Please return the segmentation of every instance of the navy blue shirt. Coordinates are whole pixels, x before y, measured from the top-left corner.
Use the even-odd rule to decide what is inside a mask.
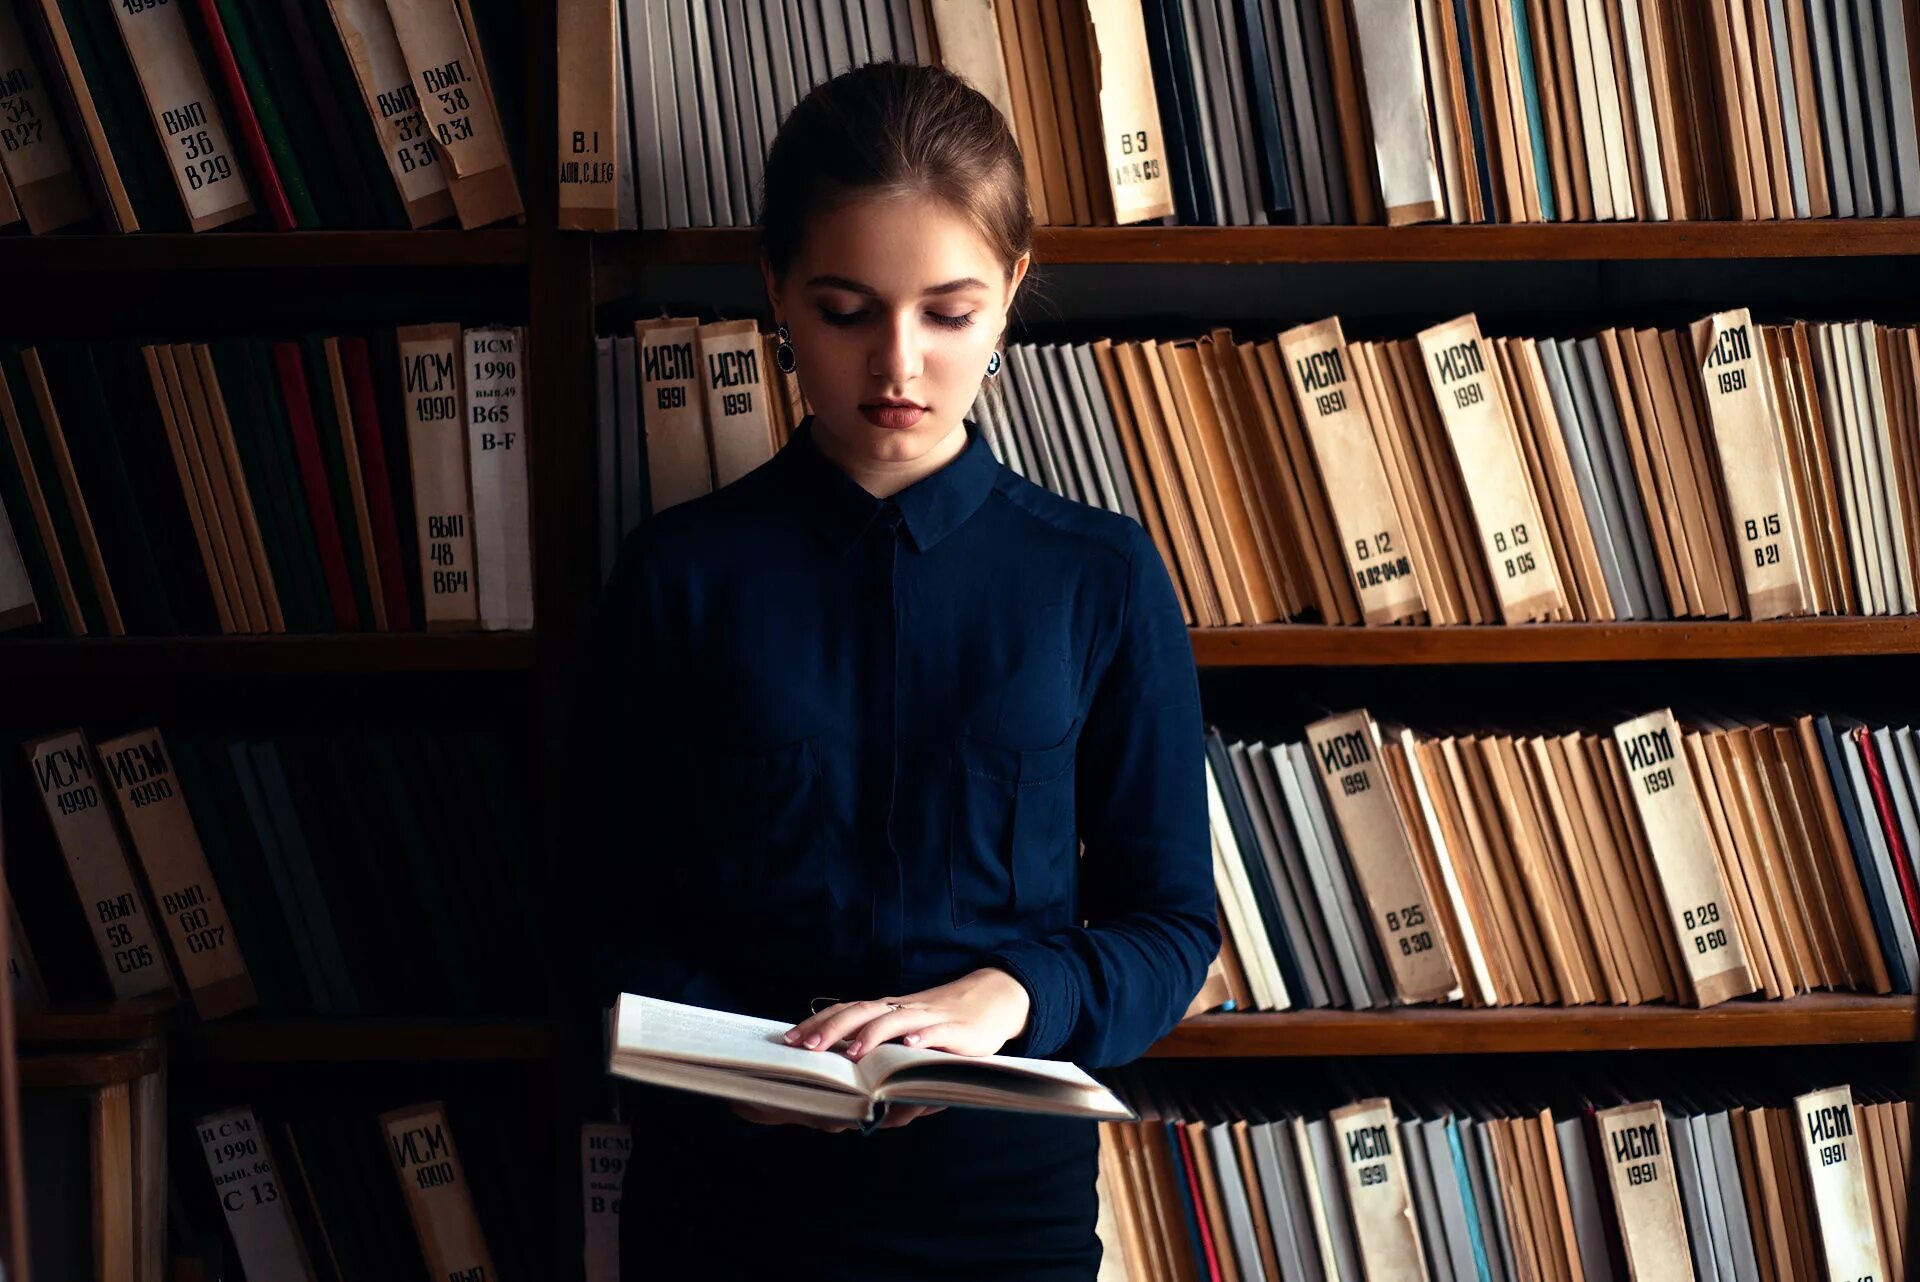
[[[613,728],[611,772],[618,815],[594,888],[614,923],[596,942],[595,995],[605,1003],[621,990],[799,1022],[812,999],[903,995],[994,965],[1016,976],[1032,997],[1028,1028],[1003,1051],[1107,1067],[1133,1060],[1179,1020],[1219,946],[1197,678],[1179,605],[1157,549],[1137,521],[1055,496],[1001,465],[973,422],[960,457],[882,501],[819,452],[807,419],[769,462],[731,485],[653,516],[627,537],[606,594],[602,633]]]

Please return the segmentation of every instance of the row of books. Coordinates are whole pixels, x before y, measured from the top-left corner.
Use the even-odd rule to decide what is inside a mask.
[[[999,107],[1022,148],[1031,205],[1041,224],[1106,225],[1170,219],[1195,225],[1819,218],[1920,214],[1920,162],[1908,0],[1727,0],[1675,9],[1637,0],[1419,0],[1410,11],[1349,0],[1004,0],[999,4],[925,6],[924,0],[626,0],[612,13],[594,3],[562,7],[559,37],[562,225],[601,230],[751,223],[766,149],[795,102],[821,81],[873,60],[942,64],[966,78]]]
[[[1256,1011],[1459,1001],[1467,1006],[1678,1003],[1704,1006],[1755,992],[1777,999],[1822,989],[1912,993],[1920,976],[1920,743],[1912,729],[1820,714],[1781,722],[1651,713],[1595,732],[1431,734],[1377,721],[1361,709],[1312,722],[1300,740],[1272,743],[1207,737],[1210,818],[1222,922],[1221,982],[1204,1000]]]
[[[522,117],[524,14],[507,0],[211,0],[103,5],[75,0],[4,0],[0,13],[0,221],[37,235],[84,224],[115,232],[253,229],[418,228],[450,220],[475,228],[523,214],[515,169],[524,166]]]
[[[1190,1282],[1505,1282],[1632,1278],[1898,1279],[1904,1272],[1913,1121],[1911,1104],[1886,1087],[1837,1085],[1796,1093],[1671,1085],[1637,1098],[1606,1081],[1576,1092],[1524,1085],[1516,1096],[1477,1089],[1406,1088],[1341,1104],[1320,1109],[1246,1082],[1198,1085],[1130,1073],[1116,1088],[1141,1120],[1099,1124],[1102,1207],[1127,1278]]]
[[[197,1231],[198,1252],[177,1252],[231,1263],[213,1275],[253,1282],[306,1278],[323,1280],[536,1277],[550,1275],[551,1238],[535,1172],[545,1168],[549,1143],[525,1119],[545,1116],[544,1109],[496,1090],[469,1086],[464,1093],[366,1113],[352,1108],[354,1097],[229,1107],[191,1118],[177,1141],[173,1165],[183,1221]]]
[[[765,157],[785,117],[817,85],[869,62],[944,65],[964,76],[997,105],[1022,145],[1031,205],[1040,223],[1115,225],[1165,217],[1173,212],[1146,27],[1138,0],[1007,0],[998,4],[949,4],[918,0],[623,0],[612,6],[590,3],[561,4],[559,34],[560,225],[592,230],[745,225],[755,222]]]
[[[8,903],[17,903],[8,973],[16,1008],[153,994],[188,994],[199,1017],[213,1020],[251,1009],[277,1014],[473,1013],[539,1009],[543,994],[542,931],[532,908],[528,829],[506,743],[494,734],[445,732],[224,736],[148,728],[94,744],[80,728],[27,743],[30,782],[7,770],[6,820]]]
[[[0,347],[0,418],[11,447],[0,449],[0,628],[34,628],[49,635],[232,634],[532,628],[533,605],[524,329],[446,324],[415,325],[369,336],[308,334],[286,341],[245,338],[165,344],[110,342]]]
[[[807,412],[794,375],[781,372],[774,360],[775,339],[751,319],[703,323],[694,317],[659,317],[637,320],[631,333],[596,339],[598,485],[601,576],[609,574],[624,534],[654,512],[728,484],[769,459]]]
[[[1264,341],[1237,341],[1226,328],[1186,340],[1009,345],[1003,375],[984,387],[971,412],[1006,465],[1058,494],[1135,517],[1160,547],[1190,626],[1253,624],[1308,617],[1335,624],[1504,622],[1913,613],[1920,604],[1920,330],[1863,322],[1756,323],[1739,309],[1714,314],[1685,329],[1612,328],[1578,339],[1486,338],[1472,313],[1431,327],[1410,339],[1348,342],[1337,317],[1295,327]]]

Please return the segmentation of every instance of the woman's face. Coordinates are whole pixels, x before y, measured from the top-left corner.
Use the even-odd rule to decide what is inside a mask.
[[[838,459],[882,466],[910,464],[939,449],[950,458],[959,451],[953,443],[984,379],[989,358],[1004,331],[1009,307],[1030,260],[1018,259],[1011,280],[988,244],[970,224],[940,201],[917,195],[858,198],[816,216],[781,288],[762,262],[777,320],[788,325],[801,388],[814,412],[814,429],[824,450]]]

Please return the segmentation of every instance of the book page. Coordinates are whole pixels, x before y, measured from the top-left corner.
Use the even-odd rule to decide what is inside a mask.
[[[1052,1083],[1094,1093],[1105,1093],[1107,1088],[1071,1062],[1004,1055],[962,1055],[945,1050],[911,1048],[895,1043],[885,1043],[871,1050],[856,1066],[860,1085],[871,1090],[899,1075],[913,1070],[949,1068],[959,1071],[985,1069],[1010,1076],[1009,1089],[1020,1090],[1022,1080]]]
[[[831,1050],[812,1050],[790,1046],[781,1039],[791,1023],[676,1003],[628,993],[620,996],[616,1009],[613,1059],[664,1058],[749,1070],[761,1076],[831,1083],[848,1091],[865,1093],[858,1064]]]

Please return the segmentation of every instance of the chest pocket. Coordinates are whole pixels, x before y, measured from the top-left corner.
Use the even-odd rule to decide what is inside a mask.
[[[1012,921],[1038,913],[1065,918],[1065,900],[1074,849],[1074,764],[1077,734],[1052,747],[1032,750],[1009,749],[964,733],[956,740],[952,771],[953,803],[948,834],[951,911],[955,929],[983,921]]]
[[[738,910],[753,925],[767,925],[800,917],[816,919],[830,904],[823,825],[824,804],[818,739],[810,736],[760,753],[703,753],[691,764],[689,860],[694,861],[693,876],[729,910]]]

